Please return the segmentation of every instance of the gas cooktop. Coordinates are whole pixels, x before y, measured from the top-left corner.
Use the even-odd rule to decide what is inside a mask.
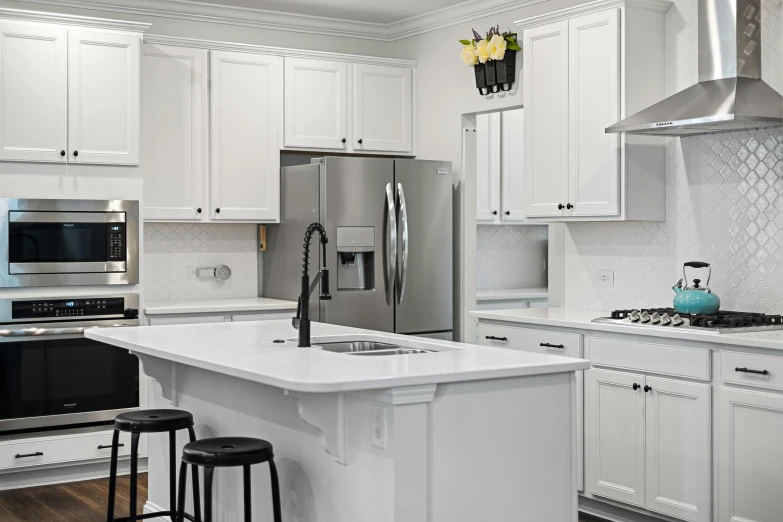
[[[648,308],[646,309],[625,309],[613,311],[610,317],[595,318],[592,322],[611,324],[655,328],[676,328],[716,333],[734,333],[773,330],[783,329],[783,317],[779,315],[771,315],[760,313],[721,311],[715,314],[679,314],[672,308]]]

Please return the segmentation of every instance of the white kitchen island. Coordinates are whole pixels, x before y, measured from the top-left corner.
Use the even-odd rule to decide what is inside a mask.
[[[272,442],[280,475],[283,517],[286,522],[473,522],[488,521],[573,522],[577,521],[576,372],[590,366],[584,360],[432,340],[312,323],[313,348],[298,348],[290,320],[87,330],[89,338],[128,349],[140,358],[145,373],[152,381],[147,408],[178,407],[194,414],[197,437],[253,435]],[[168,446],[165,434],[149,436],[149,498],[145,512],[168,507]],[[241,470],[217,469],[215,488],[216,521],[241,520]],[[368,340],[437,351],[433,353],[385,356],[352,355],[327,351],[317,346],[318,342]],[[272,520],[268,469],[264,464],[253,467],[254,520]],[[186,435],[177,437],[182,446]]]

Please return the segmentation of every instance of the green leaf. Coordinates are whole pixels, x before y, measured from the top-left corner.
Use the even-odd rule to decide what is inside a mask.
[[[507,44],[507,50],[517,51],[521,50],[521,47],[515,43],[511,43]]]
[[[458,41],[463,45],[471,45],[471,41],[463,39]]]

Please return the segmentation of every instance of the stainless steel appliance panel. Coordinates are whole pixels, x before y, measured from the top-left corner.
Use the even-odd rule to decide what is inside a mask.
[[[320,171],[321,165],[317,164],[281,168],[281,216],[279,224],[267,226],[267,253],[264,257],[264,296],[293,301],[297,301],[301,290],[301,279],[303,266],[303,238],[308,225],[320,220]],[[321,248],[314,244],[311,249],[309,270],[311,277],[319,271]],[[310,300],[310,318],[315,321],[319,321],[318,298]],[[317,235],[312,241],[317,241]]]
[[[409,334],[452,331],[453,325],[452,186],[451,162],[395,159],[395,193],[397,200],[399,233],[395,332]]]
[[[321,183],[321,224],[325,227],[329,240],[326,265],[333,279],[337,279],[339,262],[344,270],[348,268],[358,269],[363,268],[349,252],[338,252],[336,245],[337,227],[373,227],[375,235],[373,252],[367,252],[367,247],[357,247],[357,251],[365,261],[372,259],[372,281],[364,283],[365,289],[340,290],[340,280],[330,281],[332,300],[320,302],[323,313],[320,320],[328,323],[390,332],[394,332],[394,280],[396,259],[390,245],[394,238],[394,161],[390,159],[326,157],[322,168]],[[391,209],[388,203],[391,191]]]

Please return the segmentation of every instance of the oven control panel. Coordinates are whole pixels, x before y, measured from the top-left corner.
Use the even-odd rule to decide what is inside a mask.
[[[126,228],[125,223],[112,222],[107,225],[108,235],[107,241],[108,243],[108,261],[126,261],[126,232]]]
[[[121,297],[94,297],[96,298],[73,299],[49,299],[35,300],[13,301],[12,306],[12,319],[68,318],[75,317],[104,316],[108,315],[121,316],[125,315],[125,299]]]

